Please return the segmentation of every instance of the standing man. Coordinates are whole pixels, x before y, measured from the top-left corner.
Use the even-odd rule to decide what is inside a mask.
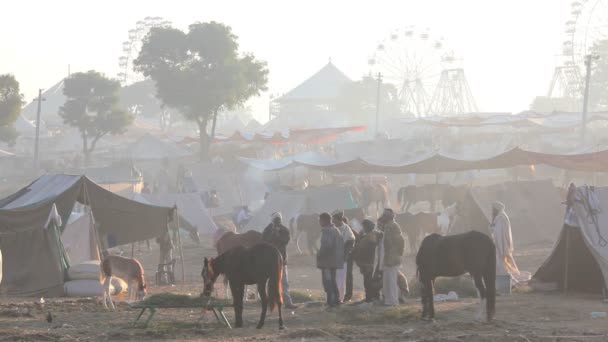
[[[340,304],[340,300],[336,278],[336,270],[344,268],[344,243],[338,229],[333,225],[331,215],[325,212],[319,216],[319,223],[322,227],[320,248],[317,254],[317,268],[321,269],[323,286],[326,293],[328,307],[334,307]]]
[[[519,275],[520,273],[512,254],[513,252],[513,245],[510,221],[505,211],[505,206],[502,202],[496,201],[492,204],[492,221],[490,229],[493,235],[496,248],[496,270],[498,275]]]
[[[283,257],[283,267],[282,288],[283,292],[282,295],[285,302],[285,308],[290,309],[294,309],[298,307],[293,304],[289,291],[287,267],[287,258],[286,247],[290,239],[290,232],[282,223],[282,216],[280,212],[276,212],[272,214],[272,222],[263,230],[263,240],[269,243],[277,248]]]
[[[397,281],[399,270],[404,249],[404,239],[399,226],[395,220],[395,212],[391,209],[387,207],[378,221],[378,229],[384,233],[382,240],[379,245],[378,258],[378,269],[382,271],[382,275],[383,283],[382,290],[384,298],[384,304],[390,306],[399,305],[399,289]]]
[[[383,233],[375,229],[375,224],[366,218],[362,223],[363,228],[358,237],[352,254],[355,262],[359,267],[363,277],[365,293],[365,302],[369,303],[380,298],[380,287],[374,285],[373,278],[376,249],[382,239]]]
[[[334,224],[340,233],[341,236],[344,243],[344,265],[337,270],[336,278],[339,294],[340,301],[344,300],[345,301],[351,299],[349,298],[345,299],[347,275],[349,269],[348,262],[355,243],[355,236],[352,230],[344,221],[344,215],[343,211],[338,210],[333,212],[332,218]],[[351,263],[350,272],[350,280],[352,286],[352,265]]]

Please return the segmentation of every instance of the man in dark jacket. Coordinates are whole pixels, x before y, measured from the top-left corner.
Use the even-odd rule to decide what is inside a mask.
[[[355,262],[359,267],[364,279],[365,298],[365,302],[372,302],[380,298],[380,290],[383,285],[374,283],[374,265],[376,249],[382,239],[383,233],[375,229],[375,224],[366,218],[362,223],[363,228],[359,235],[352,254]]]
[[[331,307],[339,305],[340,301],[336,277],[336,270],[344,268],[344,243],[340,233],[333,223],[329,213],[322,213],[319,217],[319,222],[322,228],[321,235],[321,244],[317,256],[317,266],[322,272],[322,279],[323,285],[327,298],[327,304]]]
[[[286,248],[290,238],[290,234],[289,229],[282,224],[282,217],[281,213],[277,212],[272,214],[272,222],[264,229],[262,238],[265,241],[276,247],[283,257],[283,269],[282,286],[283,294],[282,294],[285,304],[285,308],[290,309],[294,309],[298,307],[293,304],[289,291],[287,267],[287,257]]]

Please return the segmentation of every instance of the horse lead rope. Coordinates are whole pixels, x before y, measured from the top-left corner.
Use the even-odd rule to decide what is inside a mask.
[[[590,192],[592,191],[589,187],[585,187],[584,196],[583,200],[580,201],[584,206],[588,214],[587,213],[588,218],[591,218],[591,222],[594,224],[596,231],[598,235],[598,243],[600,247],[605,247],[608,245],[608,241],[603,236],[600,229],[598,220],[597,215],[597,210],[593,209],[590,203]]]

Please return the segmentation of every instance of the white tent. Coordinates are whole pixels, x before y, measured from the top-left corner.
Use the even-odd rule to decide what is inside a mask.
[[[65,251],[69,258],[69,262],[73,265],[80,264],[86,261],[95,260],[100,260],[99,253],[95,241],[93,228],[91,222],[91,218],[89,214],[73,214],[62,233],[61,238]]]
[[[554,249],[550,256],[534,275],[535,280],[546,283],[555,283],[559,289],[578,291],[600,293],[604,292],[608,283],[608,187],[595,188],[587,186],[581,186],[575,190],[572,210],[566,213],[562,230]]]

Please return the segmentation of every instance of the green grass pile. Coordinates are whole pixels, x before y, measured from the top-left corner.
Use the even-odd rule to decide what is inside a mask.
[[[155,294],[148,297],[141,303],[145,305],[152,305],[162,307],[201,307],[211,305],[225,305],[232,304],[232,301],[228,300],[209,297],[191,296],[186,294],[168,293],[161,293],[159,294]]]
[[[446,294],[452,291],[456,292],[460,298],[474,298],[478,297],[477,290],[470,276],[463,276],[459,277],[440,277],[435,280],[435,294]],[[417,279],[410,280],[410,293],[409,297],[420,297],[420,284]]]

